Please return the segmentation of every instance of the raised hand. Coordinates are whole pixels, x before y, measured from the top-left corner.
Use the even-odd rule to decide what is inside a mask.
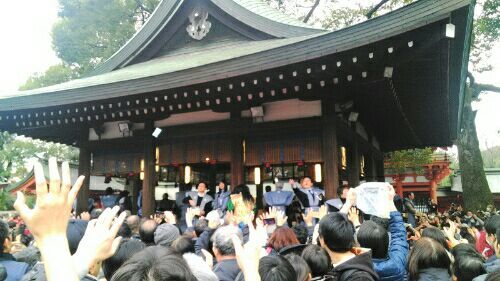
[[[170,211],[165,211],[164,214],[164,218],[166,222],[166,223],[171,224],[176,224],[176,218],[174,214]]]
[[[126,213],[122,212],[119,217],[115,217],[119,211],[119,206],[116,206],[112,209],[108,208],[96,219],[89,222],[85,233],[78,247],[77,251],[73,257],[75,264],[79,264],[83,266],[88,266],[88,268],[94,264],[102,261],[112,256],[116,251],[122,238],[116,236],[126,217]]]
[[[17,198],[14,206],[34,236],[41,253],[44,264],[47,280],[52,281],[75,281],[79,279],[73,266],[66,236],[66,230],[71,213],[72,206],[78,192],[84,181],[84,177],[80,176],[72,188],[71,184],[69,164],[65,161],[62,166],[62,181],[59,174],[57,162],[56,158],[49,158],[49,181],[48,186],[41,163],[36,162],[34,165],[34,170],[36,186],[36,203],[34,208],[30,209],[26,204],[24,196],[21,192],[17,192]]]
[[[243,247],[241,240],[236,234],[231,237],[235,250],[236,254],[236,258],[239,266],[244,275],[245,280],[252,280],[261,281],[260,276],[258,272],[260,258],[265,254],[262,247],[262,242],[259,233],[263,231],[265,232],[265,228],[260,229],[259,225],[256,230],[251,223],[248,225],[250,232],[249,240]]]
[[[18,211],[39,244],[43,242],[44,238],[56,235],[65,236],[69,217],[70,218],[72,206],[78,192],[83,183],[84,177],[80,176],[72,188],[71,184],[69,165],[66,161],[62,166],[62,182],[58,169],[56,158],[49,159],[49,172],[50,178],[48,186],[44,174],[43,168],[40,163],[36,162],[34,167],[36,186],[36,202],[35,206],[32,210],[26,205],[23,193],[17,192],[17,199],[14,205],[15,209]]]
[[[192,208],[188,208],[185,215],[187,227],[192,227],[193,225],[193,220],[195,216],[194,212],[193,214],[193,210]]]
[[[360,225],[359,216],[359,210],[355,207],[351,207],[348,213],[348,219],[352,222],[355,227]]]
[[[306,213],[308,214],[302,214],[303,219],[306,224],[308,227],[312,227],[313,225],[313,212],[311,211],[309,212]]]
[[[91,217],[91,215],[87,212],[82,212],[79,217],[79,219],[87,221],[90,221]]]

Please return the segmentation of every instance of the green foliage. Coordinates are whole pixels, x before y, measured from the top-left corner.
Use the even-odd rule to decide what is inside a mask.
[[[27,160],[34,158],[38,158],[47,159],[51,157],[55,157],[63,161],[77,162],[78,158],[78,149],[70,146],[40,141],[22,137],[17,137],[6,132],[0,132],[0,182],[16,181],[25,177],[28,172],[25,166]]]
[[[96,65],[107,59],[113,54],[132,37],[138,27],[144,24],[160,0],[59,0],[60,9],[59,14],[59,19],[54,25],[52,31],[52,39],[53,47],[58,57],[62,60],[61,64],[52,66],[43,73],[34,73],[19,90],[25,90],[39,88],[64,82],[75,79],[92,71]]]
[[[484,164],[484,168],[500,168],[500,146],[494,146],[496,147],[489,148],[481,152]]]
[[[478,1],[481,11],[474,22],[472,48],[470,58],[471,61],[475,70],[479,72],[492,70],[493,67],[488,59],[490,57],[492,49],[498,43],[498,39],[500,34],[500,0],[481,0],[483,1]]]
[[[79,77],[79,73],[77,68],[69,66],[65,64],[59,64],[50,67],[43,73],[35,73],[31,75],[25,83],[25,84],[20,87],[19,90],[27,90],[45,87],[53,85],[62,83]]]
[[[432,156],[433,152],[431,148],[426,148],[424,149],[415,149],[403,150],[391,152],[386,154],[385,168],[390,170],[393,174],[404,174],[409,168],[417,173],[423,173],[423,166],[432,162]]]
[[[3,189],[0,189],[0,211],[8,211],[13,209],[13,205],[15,200],[13,196],[8,192]]]

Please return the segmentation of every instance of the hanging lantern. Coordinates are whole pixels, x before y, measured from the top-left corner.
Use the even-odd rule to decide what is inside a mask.
[[[322,177],[321,164],[315,164],[314,168],[315,174],[315,182],[322,182]]]
[[[184,182],[187,184],[191,182],[191,167],[187,165],[186,167],[185,165],[184,176]]]
[[[255,167],[254,170],[254,180],[256,185],[259,185],[261,182],[261,168],[259,167]]]

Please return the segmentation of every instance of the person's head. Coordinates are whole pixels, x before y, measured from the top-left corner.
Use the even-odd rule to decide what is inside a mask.
[[[204,182],[199,182],[197,186],[197,188],[198,192],[202,194],[206,192],[207,188],[207,184]]]
[[[164,200],[168,200],[169,196],[168,193],[164,193],[162,196],[163,201]]]
[[[156,246],[152,247],[148,247],[128,259],[114,274],[111,281],[121,281],[138,280],[145,281],[168,280],[175,280],[198,281],[192,273],[186,261],[178,254],[166,247]]]
[[[270,237],[268,241],[268,246],[272,248],[276,251],[278,252],[283,248],[288,246],[300,244],[294,232],[289,228],[288,228],[281,227],[276,229]]]
[[[178,228],[174,225],[173,225],[165,223],[160,225],[156,228],[156,229],[154,233],[154,241],[156,245],[169,246],[170,246],[172,242],[180,236],[180,233]]]
[[[235,235],[240,238],[241,242],[243,239],[243,235],[241,231],[238,227],[232,225],[223,226],[218,228],[212,236],[211,238],[213,247],[212,248],[214,254],[217,261],[224,257],[235,257],[235,251],[234,246],[231,238]]]
[[[108,195],[109,195],[113,194],[113,189],[111,187],[107,187],[105,191],[105,194]]]
[[[317,277],[326,275],[329,271],[331,266],[331,261],[330,257],[326,251],[326,250],[322,248],[317,245],[309,245],[303,250],[301,255],[308,265],[311,270],[312,277]]]
[[[132,232],[128,224],[124,223],[120,226],[119,232],[118,230],[117,236],[120,236],[124,238],[130,238],[132,236]]]
[[[80,242],[84,235],[88,224],[88,221],[82,220],[75,220],[71,219],[73,220],[69,220],[67,228],[67,233],[66,231],[70,253],[73,255],[76,251]]]
[[[360,227],[357,233],[357,240],[361,247],[368,248],[372,249],[372,257],[380,259],[386,258],[388,253],[389,237],[388,233],[381,225],[369,220],[364,222]]]
[[[205,219],[199,219],[195,222],[194,227],[196,237],[200,237],[200,236],[208,227],[208,221]]]
[[[9,253],[9,251],[11,243],[10,229],[8,224],[2,220],[0,220],[0,254],[3,253]]]
[[[450,248],[444,233],[443,232],[443,231],[435,227],[427,227],[422,231],[422,235],[420,236],[430,238],[436,241],[440,244],[447,250],[451,249]]]
[[[183,259],[185,260],[189,267],[192,273],[195,277],[197,280],[202,281],[200,280],[207,281],[219,281],[218,277],[215,274],[210,268],[206,262],[204,261],[202,257],[197,255],[193,253],[187,253],[182,255]]]
[[[463,243],[456,246],[452,249],[452,253],[454,258],[453,269],[453,273],[457,280],[458,281],[471,281],[478,276],[486,273],[484,266],[484,259],[481,254],[478,253],[474,246],[470,244],[465,244]]]
[[[449,271],[451,263],[450,257],[444,247],[439,243],[433,239],[424,237],[415,242],[414,246],[410,252],[409,256],[408,265],[409,280],[411,281],[418,280],[420,272],[424,269],[431,268],[437,268],[446,269]]]
[[[182,235],[172,242],[171,246],[173,250],[182,255],[182,254],[189,253],[195,253],[194,242],[192,239],[189,235]]]
[[[307,281],[311,279],[311,271],[308,265],[305,260],[301,257],[295,254],[287,254],[286,256],[285,254],[285,259],[291,264],[294,269],[297,276],[297,281]]]
[[[301,186],[304,188],[311,188],[313,187],[313,183],[311,178],[307,176],[306,176],[302,178],[301,182]]]
[[[137,234],[139,233],[140,217],[136,215],[130,215],[126,220],[127,225],[129,226],[133,234]]]
[[[151,219],[147,219],[141,223],[139,230],[139,234],[141,239],[146,245],[150,245],[154,244],[154,234],[157,227],[157,223],[153,220]]]
[[[219,191],[225,191],[226,189],[226,185],[225,181],[222,180],[218,182],[218,185]]]
[[[244,201],[247,201],[254,202],[253,196],[251,195],[249,187],[244,184],[240,184],[235,187],[231,193],[232,194],[241,194]]]
[[[327,215],[320,220],[319,231],[319,236],[321,245],[326,249],[329,254],[332,252],[344,253],[350,251],[353,247],[355,242],[354,237],[355,230],[353,224],[349,220],[346,215],[341,213],[335,212]]]
[[[267,192],[271,192],[272,188],[270,185],[266,185],[268,186],[265,186],[265,191]],[[278,184],[276,184],[276,188],[277,190],[281,190],[282,188],[282,186],[278,187]]]
[[[495,244],[497,239],[496,234],[497,230],[500,229],[500,215],[493,215],[486,221],[484,227],[486,231],[487,236],[486,239],[487,243],[491,246],[494,247]]]
[[[472,217],[473,215],[474,214],[470,211],[467,211],[466,215],[469,217]]]
[[[415,197],[414,193],[413,192],[409,192],[411,193],[407,193],[409,194],[407,195],[409,199],[413,200]]]
[[[259,266],[259,274],[262,281],[285,281],[298,280],[297,275],[294,269],[290,263],[286,259],[281,256],[267,256],[260,259]]]
[[[103,271],[107,281],[111,279],[116,270],[122,266],[122,264],[135,254],[142,250],[146,247],[144,243],[138,240],[130,239],[122,239],[118,248],[114,255],[107,259],[103,261],[102,266]]]
[[[103,210],[99,208],[97,208],[93,209],[90,213],[91,219],[95,219],[99,218],[103,211]]]
[[[298,224],[294,226],[293,225],[292,229],[296,236],[300,244],[306,244],[308,239],[308,229],[304,226],[300,224]]]

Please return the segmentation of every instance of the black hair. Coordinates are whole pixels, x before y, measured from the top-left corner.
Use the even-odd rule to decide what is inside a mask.
[[[413,247],[410,252],[408,262],[408,281],[414,281],[419,280],[419,274],[421,270],[429,268],[436,268],[447,269],[449,274],[451,275],[450,269],[451,261],[446,250],[440,243],[433,239],[424,237],[416,241]]]
[[[231,193],[232,194],[240,194],[241,192],[244,201],[250,202],[254,202],[254,199],[250,192],[249,187],[244,184],[240,184],[235,187]]]
[[[448,242],[445,235],[442,230],[439,229],[435,227],[426,227],[422,232],[421,238],[422,237],[427,237],[436,241],[442,245],[445,249],[449,251],[450,250]]]
[[[290,263],[286,259],[281,256],[267,256],[260,259],[259,266],[259,274],[262,281],[288,281],[297,280],[297,275],[294,269]]]
[[[187,253],[193,253],[195,252],[194,243],[191,237],[187,235],[182,235],[173,241],[171,245],[172,249],[181,255]]]
[[[10,230],[8,225],[5,221],[1,220],[0,221],[0,254],[4,252],[4,243],[6,239],[11,239],[10,235]]]
[[[308,265],[305,260],[301,257],[295,254],[289,254],[285,255],[285,257],[290,264],[291,264],[294,269],[297,276],[297,281],[307,281],[310,273],[311,273],[311,271]]]
[[[127,225],[124,221],[120,227],[118,232],[117,235],[118,236],[120,236],[124,238],[130,238],[132,235],[132,231],[128,224]]]
[[[336,252],[348,252],[353,248],[354,244],[354,236],[355,230],[353,225],[348,219],[346,215],[341,213],[335,212],[336,213],[331,213],[324,217],[320,220],[319,231],[319,236],[323,239],[325,244],[329,250]]]
[[[500,271],[494,271],[496,272],[491,272],[487,275],[485,280],[483,281],[495,281],[500,280]]]
[[[368,248],[372,249],[372,257],[380,259],[386,258],[388,253],[389,240],[389,236],[387,231],[380,225],[372,221],[365,221],[360,227],[357,233],[357,240],[361,247]]]
[[[151,219],[147,219],[140,224],[139,233],[141,239],[146,245],[150,245],[154,244],[154,233],[157,227],[157,225],[155,221]]]
[[[195,222],[194,226],[194,230],[196,235],[196,237],[200,237],[200,236],[208,227],[208,221],[205,219],[199,219]]]
[[[306,244],[309,236],[308,229],[304,226],[300,224],[298,224],[292,227],[292,228],[297,238],[301,244]]]
[[[498,229],[500,229],[500,215],[494,215],[488,219],[485,223],[484,227],[488,235],[495,235]]]
[[[267,192],[271,192],[272,188],[270,185],[266,185],[268,186],[265,186],[265,191]]]
[[[457,281],[471,281],[478,276],[486,273],[484,266],[484,259],[481,254],[479,254],[473,245],[469,244],[459,244],[452,249],[452,251],[455,261],[453,264],[453,272],[457,279]]]
[[[198,281],[192,273],[188,265],[182,257],[169,248],[161,246],[152,246],[144,249],[127,260],[114,274],[111,281],[120,281],[139,280],[144,281],[167,280],[179,281],[183,280],[190,281]]]
[[[326,251],[326,250],[322,248],[317,245],[309,245],[303,250],[301,255],[308,265],[311,270],[312,277],[317,277],[326,275],[329,271],[331,267],[331,261],[330,257]]]
[[[111,279],[113,275],[123,264],[125,262],[131,257],[142,250],[146,247],[144,243],[139,240],[131,239],[122,239],[118,248],[114,255],[107,259],[103,261],[102,266],[103,271],[107,281]]]
[[[105,191],[106,196],[107,195],[111,195],[113,192],[113,191],[112,187],[107,187]]]
[[[208,185],[205,181],[201,181],[197,183],[199,184],[196,185],[197,190],[198,189],[200,184],[204,184],[206,189],[208,189]]]

